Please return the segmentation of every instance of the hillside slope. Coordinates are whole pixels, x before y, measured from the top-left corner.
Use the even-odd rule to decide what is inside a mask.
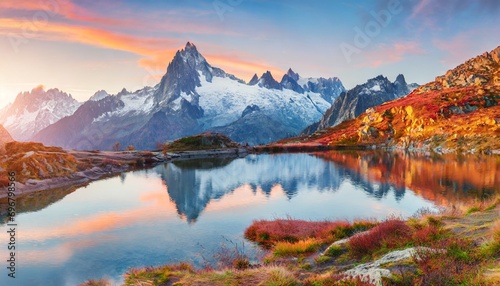
[[[14,141],[12,137],[6,129],[1,125],[0,126],[0,154],[5,151],[5,144]]]
[[[304,143],[318,143],[324,145],[366,145],[391,146],[406,149],[418,148],[424,150],[432,149],[438,152],[474,152],[497,153],[500,147],[500,46],[492,51],[469,60],[429,83],[418,88],[406,97],[389,102],[368,110],[355,119],[343,123],[335,127],[317,132],[311,136],[291,139],[285,142]]]

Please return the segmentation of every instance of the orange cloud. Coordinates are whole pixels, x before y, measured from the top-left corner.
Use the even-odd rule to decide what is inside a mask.
[[[178,47],[179,41],[171,38],[155,38],[115,32],[107,29],[96,28],[78,24],[58,22],[56,18],[38,22],[24,19],[4,18],[0,20],[0,35],[5,35],[9,37],[14,47],[27,42],[33,38],[55,41],[68,42],[75,42],[93,46],[130,52],[139,56],[138,64],[149,72],[148,79],[159,80],[164,73],[168,63],[173,57]],[[278,81],[284,72],[278,68],[262,63],[246,61],[235,55],[208,54],[207,59],[212,65],[222,68],[228,72],[248,80],[255,73],[260,74],[270,69]],[[60,6],[53,8],[53,12],[70,19],[91,23],[106,24],[112,26],[133,26],[133,23],[125,23],[111,19],[102,19],[87,10],[76,5],[70,1],[62,1]],[[141,23],[141,27],[151,25],[163,30],[186,33],[220,33],[219,29],[207,25],[201,26],[195,23],[173,23]],[[8,0],[0,3],[0,8],[13,10],[44,11],[42,4],[22,1],[20,5],[17,1]]]
[[[213,66],[221,68],[225,71],[247,81],[256,73],[259,77],[263,73],[269,70],[277,81],[280,81],[284,71],[269,64],[242,60],[240,56],[236,55],[209,54],[203,53],[207,61]],[[165,51],[161,51],[153,56],[146,58],[139,59],[139,64],[143,67],[147,69],[151,77],[159,80],[165,72],[168,62],[170,62],[178,49],[173,49]]]
[[[0,9],[4,10],[21,11],[30,11],[34,13],[32,19],[28,18],[28,20],[41,20],[44,18],[48,21],[53,17],[57,15],[61,16],[69,20],[81,21],[82,22],[97,24],[128,26],[132,27],[136,21],[119,19],[108,17],[102,17],[93,11],[89,10],[74,3],[70,0],[54,0],[32,1],[4,0],[0,2]],[[37,14],[38,13],[45,13],[45,15]]]
[[[285,72],[277,67],[273,67],[269,64],[264,63],[254,62],[243,60],[236,56],[221,55],[213,54],[208,54],[206,57],[209,62],[214,66],[222,68],[227,72],[244,77],[244,79],[249,80],[256,72],[258,76],[267,71],[270,71],[275,79],[275,80],[280,81],[282,76]]]

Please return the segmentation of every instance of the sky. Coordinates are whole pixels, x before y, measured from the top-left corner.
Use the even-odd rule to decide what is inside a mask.
[[[76,100],[85,101],[99,89],[114,94],[125,88],[132,91],[157,84],[177,50],[182,49],[188,41],[194,43],[210,64],[220,68],[246,81],[255,73],[260,75],[269,69],[278,82],[289,67],[304,77],[339,77],[347,89],[381,74],[393,81],[399,73],[404,74],[408,82],[426,83],[466,60],[500,45],[497,28],[500,23],[500,2],[493,0],[462,1],[458,0],[338,0],[285,1],[269,0],[144,0],[140,1],[124,0],[97,1],[75,0],[0,0],[0,108],[13,101],[18,93],[43,85],[45,89],[57,88],[72,95]]]

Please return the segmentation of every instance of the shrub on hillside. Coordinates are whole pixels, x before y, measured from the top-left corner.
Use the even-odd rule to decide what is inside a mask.
[[[395,218],[389,218],[372,229],[368,232],[353,236],[349,241],[348,245],[351,253],[357,257],[361,257],[372,254],[376,251],[383,247],[390,248],[395,248],[407,244],[412,239],[412,230],[403,220]]]
[[[304,240],[310,238],[314,238],[324,243],[330,243],[337,240],[348,237],[358,232],[364,231],[371,228],[377,224],[373,221],[357,221],[351,224],[346,221],[321,221],[317,222],[301,220],[294,220],[295,219],[277,219],[272,221],[264,220],[254,221],[251,226],[245,230],[245,237],[266,247],[269,247],[279,241],[296,242],[300,240]]]

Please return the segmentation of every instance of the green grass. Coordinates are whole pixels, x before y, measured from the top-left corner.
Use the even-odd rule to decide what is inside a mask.
[[[338,256],[344,252],[344,251],[340,246],[336,245],[331,245],[326,251],[326,255],[331,256],[329,257],[334,257]]]
[[[495,200],[490,206],[488,206],[485,210],[485,211],[489,211],[495,209],[500,202],[500,199]]]
[[[327,262],[330,261],[331,257],[327,256],[320,256],[316,258],[315,259],[316,264],[322,264]]]
[[[465,215],[469,215],[473,213],[475,213],[481,211],[481,208],[476,206],[470,208],[466,211]]]
[[[172,275],[185,275],[191,273],[195,273],[191,265],[184,263],[179,264],[156,267],[149,267],[138,269],[130,269],[125,276],[125,280],[124,285],[157,285],[162,284],[168,282]]]
[[[146,270],[147,271],[139,270],[134,270],[130,271],[128,276],[127,276],[125,281],[125,285],[137,285],[143,283],[151,283],[158,284],[167,282],[172,272],[169,266],[165,267],[162,267],[154,269]]]

